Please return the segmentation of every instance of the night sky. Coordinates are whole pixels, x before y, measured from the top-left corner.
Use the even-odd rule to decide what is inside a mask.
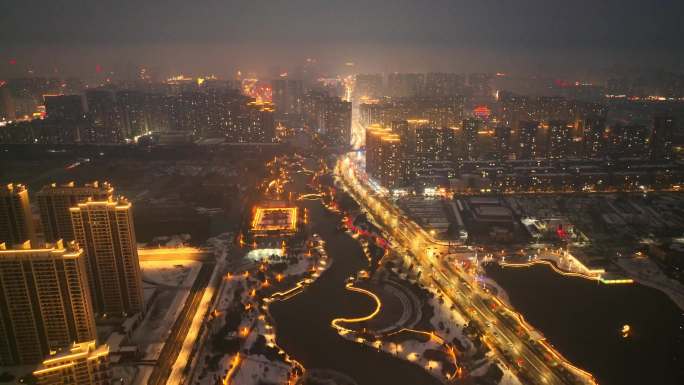
[[[307,57],[317,58],[322,67],[335,71],[345,61],[354,61],[358,71],[494,70],[535,72],[607,67],[612,65],[682,68],[684,55],[684,0],[452,0],[334,1],[330,0],[236,1],[145,1],[141,0],[95,1],[0,0],[0,76],[11,76],[32,67],[37,73],[60,71],[63,75],[92,71],[96,64],[114,72],[141,65],[164,71],[229,74],[237,68],[266,71],[276,65],[285,67],[300,63]]]

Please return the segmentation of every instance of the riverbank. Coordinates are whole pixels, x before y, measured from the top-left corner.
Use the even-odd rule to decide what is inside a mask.
[[[486,270],[489,277],[493,279],[507,292],[514,307],[524,314],[528,322],[540,331],[548,341],[570,360],[593,374],[601,385],[637,385],[646,383],[668,385],[680,384],[684,379],[680,363],[684,356],[684,339],[682,333],[684,318],[680,309],[660,291],[639,284],[625,285],[604,285],[585,279],[560,275],[551,270],[549,266],[539,265],[517,269],[505,268],[492,264]],[[625,325],[629,326],[630,334],[623,338],[622,330]]]

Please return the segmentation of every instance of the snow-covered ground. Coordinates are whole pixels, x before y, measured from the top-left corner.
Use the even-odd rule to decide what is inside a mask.
[[[201,267],[201,262],[184,260],[158,261],[141,261],[140,263],[145,284],[147,290],[151,289],[160,291],[153,302],[147,304],[148,308],[147,314],[141,325],[137,328],[132,338],[133,342],[145,346],[146,359],[156,359],[162,347],[183,307],[189,294],[189,290],[194,282]],[[147,349],[151,345],[155,346],[151,349]]]
[[[201,266],[201,261],[181,260],[146,260],[140,262],[140,264],[143,280],[149,283],[168,286],[180,286],[186,288],[191,286]]]
[[[181,246],[187,243],[191,238],[190,234],[176,234],[168,236],[158,236],[152,239],[151,243],[155,245],[160,245],[168,247],[176,247]]]
[[[500,364],[499,367],[503,372],[503,376],[499,383],[499,385],[523,385],[517,377],[508,368],[502,368]]]
[[[671,278],[664,274],[660,268],[652,261],[647,257],[630,257],[628,258],[618,258],[616,263],[630,275],[630,277],[641,284],[660,290],[667,294],[680,309],[684,310],[684,286],[678,281]]]
[[[287,384],[289,377],[289,373],[291,369],[290,365],[283,363],[272,362],[262,355],[248,355],[241,358],[239,369],[233,377],[231,383],[242,385],[257,385],[265,383],[274,384]]]
[[[465,317],[457,310],[452,310],[453,304],[447,296],[442,297],[443,301],[440,302],[439,297],[436,295],[428,301],[434,310],[434,314],[430,321],[436,333],[446,341],[452,341],[455,337],[464,346],[469,350],[472,348],[472,343],[463,333],[463,328],[467,323]],[[444,328],[440,329],[440,323]]]
[[[238,330],[242,339],[240,351],[244,352],[250,349],[260,335],[264,337],[267,347],[279,349],[275,343],[275,329],[269,322],[267,303],[260,304],[251,293],[261,283],[253,278],[254,274],[240,274],[231,276],[225,282],[215,303],[215,310],[221,314],[231,308],[236,287],[244,287],[240,300],[247,308],[243,314]],[[264,383],[287,383],[291,369],[295,364],[291,362],[271,361],[262,355],[251,355],[240,353],[238,358],[234,355],[225,355],[219,359],[219,368],[215,371],[194,372],[192,384],[211,385],[215,383],[217,379],[224,379],[227,372],[231,378],[230,383],[244,385]],[[301,276],[311,271],[312,264],[316,259],[300,254],[298,262],[286,268],[283,272],[283,277],[294,276]],[[215,318],[216,325],[211,326],[211,330],[221,330],[226,321],[224,317]],[[203,346],[198,356],[207,356],[211,351],[210,346]],[[321,258],[319,268],[323,269],[330,264],[326,256]],[[318,276],[321,270],[309,275],[313,278]],[[259,253],[253,253],[249,258],[258,257]],[[233,368],[235,361],[238,365]],[[261,253],[271,255],[272,253]]]
[[[226,233],[214,238],[211,238],[207,243],[213,246],[215,255],[217,260],[217,264],[214,269],[208,285],[205,289],[194,317],[193,317],[190,328],[183,341],[181,349],[174,363],[171,368],[171,372],[166,383],[168,385],[178,385],[182,384],[185,378],[184,372],[191,358],[191,353],[200,336],[200,332],[211,307],[215,292],[219,290],[223,281],[219,276],[222,272],[227,262],[228,250],[229,252],[231,235]]]

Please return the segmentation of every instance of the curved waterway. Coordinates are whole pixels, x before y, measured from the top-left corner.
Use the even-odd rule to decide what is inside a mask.
[[[439,384],[440,382],[418,366],[396,358],[372,348],[342,338],[331,326],[331,320],[340,317],[352,318],[370,314],[375,309],[375,304],[371,298],[345,289],[346,279],[363,269],[367,269],[368,263],[358,243],[343,232],[336,230],[338,222],[335,216],[328,214],[320,202],[316,201],[306,202],[314,231],[318,233],[326,243],[326,249],[333,262],[331,267],[323,273],[321,277],[304,291],[288,300],[271,304],[270,311],[276,323],[278,344],[308,369],[330,369],[341,372],[351,377],[360,385],[406,385]]]
[[[664,294],[654,289],[637,284],[629,285],[606,285],[580,278],[566,277],[553,272],[548,266],[539,265],[525,268],[503,268],[497,265],[488,265],[487,272],[508,294],[512,304],[534,326],[571,362],[592,373],[601,385],[679,385],[684,384],[684,316],[682,311]],[[620,331],[625,324],[630,326],[630,334],[625,338]]]

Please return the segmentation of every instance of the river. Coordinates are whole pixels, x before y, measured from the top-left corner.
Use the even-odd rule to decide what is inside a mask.
[[[525,268],[502,268],[497,265],[488,265],[487,272],[509,295],[511,303],[534,326],[571,362],[593,373],[600,385],[684,385],[684,316],[681,310],[664,294],[654,289],[637,284],[629,285],[606,285],[580,278],[562,276],[554,272],[547,266],[541,265]],[[624,339],[621,332],[623,325],[630,325],[631,334]]]
[[[321,202],[309,200],[306,204],[313,224],[313,231],[318,233],[326,243],[326,249],[333,262],[332,266],[322,274],[320,278],[303,292],[287,301],[273,303],[270,307],[270,311],[275,320],[277,331],[277,343],[292,356],[299,361],[308,369],[330,369],[341,372],[351,377],[360,385],[408,385],[439,384],[440,382],[418,366],[398,359],[369,347],[342,338],[330,325],[331,320],[338,317],[353,317],[366,315],[372,312],[375,305],[370,298],[358,293],[351,292],[345,289],[345,280],[361,269],[367,269],[368,263],[358,243],[346,234],[336,229],[338,218],[327,213]]]

